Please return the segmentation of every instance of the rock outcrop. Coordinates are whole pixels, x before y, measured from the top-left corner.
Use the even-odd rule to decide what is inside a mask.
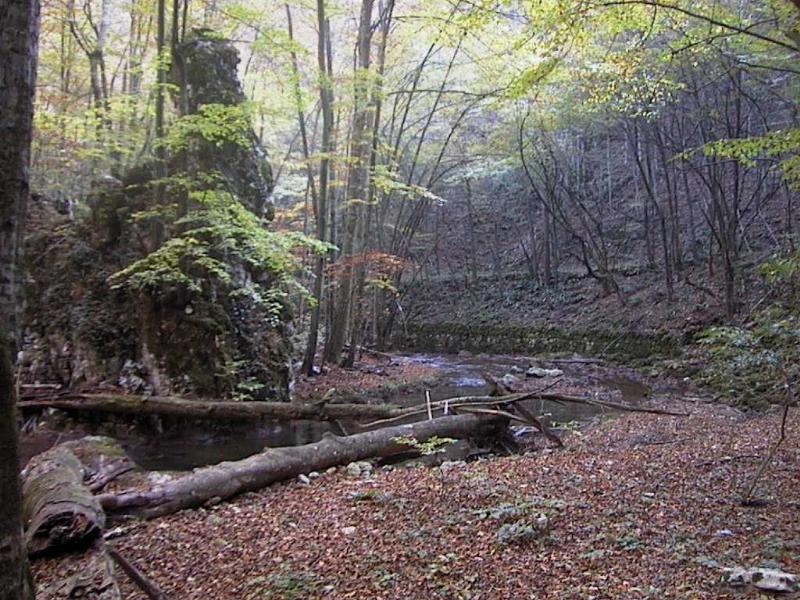
[[[288,400],[291,371],[291,311],[279,292],[281,280],[273,265],[243,259],[209,234],[186,235],[191,228],[200,231],[195,214],[209,209],[189,192],[208,189],[248,209],[251,229],[262,230],[259,219],[272,217],[270,166],[241,104],[246,100],[237,76],[238,53],[232,45],[207,31],[196,31],[179,47],[173,76],[182,90],[176,101],[179,117],[171,129],[183,136],[180,144],[168,148],[166,185],[159,183],[157,174],[164,171],[152,163],[139,164],[116,177],[107,177],[95,182],[91,195],[76,205],[75,215],[65,214],[43,197],[34,198],[30,207],[27,248],[25,345],[20,360],[22,382],[60,383],[65,386],[112,384],[133,392],[192,395],[207,397]],[[114,286],[112,276],[138,262],[146,273],[146,286]],[[202,124],[212,122],[216,113],[234,115],[222,140],[206,134]],[[230,219],[234,228],[243,219]]]

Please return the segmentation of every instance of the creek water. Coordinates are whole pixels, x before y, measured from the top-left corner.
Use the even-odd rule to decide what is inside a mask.
[[[20,443],[23,464],[31,457],[57,443],[87,435],[108,435],[117,439],[132,459],[147,470],[181,471],[218,462],[241,459],[265,448],[305,444],[319,440],[324,433],[352,433],[355,427],[352,423],[337,424],[312,421],[261,421],[257,423],[231,426],[161,418],[144,418],[129,420],[79,419],[59,419],[21,434]],[[483,376],[487,374],[497,379],[511,372],[526,369],[531,361],[527,357],[488,355],[442,355],[413,353],[396,355],[391,359],[398,363],[408,362],[423,364],[436,370],[436,384],[429,389],[433,401],[459,396],[488,394],[492,387]],[[616,368],[604,368],[587,376],[585,367],[567,364],[557,366],[565,371],[564,378],[573,378],[602,388],[628,403],[637,403],[649,393],[648,387]],[[528,403],[527,407],[551,424],[584,422],[599,414],[599,409],[591,406],[535,400]],[[425,402],[425,391],[399,393],[386,399],[387,402],[408,406]]]

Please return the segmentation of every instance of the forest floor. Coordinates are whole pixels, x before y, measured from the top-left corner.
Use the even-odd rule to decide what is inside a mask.
[[[790,413],[788,437],[757,490],[759,506],[742,506],[741,494],[779,433],[780,415],[775,412],[752,416],[718,405],[680,403],[692,416],[679,418],[634,413],[599,421],[566,437],[564,450],[541,448],[532,454],[429,467],[379,469],[353,477],[344,468],[312,478],[310,483],[286,482],[211,508],[187,511],[153,521],[125,525],[125,535],[111,542],[174,599],[288,599],[311,598],[410,599],[434,598],[495,599],[551,598],[556,599],[710,599],[764,597],[751,590],[735,590],[722,583],[723,567],[769,565],[796,573],[800,572],[800,429],[797,408]],[[42,599],[54,598],[47,585],[78,567],[78,559],[39,559],[33,564]],[[127,600],[145,598],[118,573]]]

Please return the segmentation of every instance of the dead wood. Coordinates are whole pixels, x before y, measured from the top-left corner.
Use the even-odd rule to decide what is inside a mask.
[[[71,394],[18,402],[18,409],[24,413],[50,408],[73,411],[141,416],[147,415],[232,421],[253,421],[260,418],[287,420],[299,419],[308,420],[333,421],[341,419],[378,418],[393,416],[399,409],[393,405],[306,403],[280,402],[240,402],[197,400],[173,397],[148,397],[128,395],[86,394]]]
[[[241,493],[261,489],[274,482],[289,479],[311,471],[318,471],[355,461],[389,455],[408,448],[403,441],[412,438],[422,443],[433,436],[454,438],[494,436],[506,429],[507,419],[495,416],[457,415],[380,429],[343,437],[327,434],[318,442],[300,446],[269,449],[239,461],[222,463],[199,469],[173,480],[155,485],[149,489],[104,494],[98,497],[109,518],[132,515],[150,518],[221,501]]]
[[[26,542],[29,554],[34,555],[88,545],[100,535],[105,524],[105,516],[99,502],[84,483],[83,465],[69,449],[61,444],[31,459],[22,475],[23,515]]]
[[[51,596],[55,598],[75,599],[84,598],[95,600],[121,600],[121,593],[114,576],[114,566],[107,552],[107,548],[102,539],[97,539],[88,551],[78,558],[79,566],[74,574],[61,580],[51,590]]]
[[[111,557],[120,567],[131,580],[152,600],[168,600],[168,597],[156,584],[131,562],[124,557],[112,546],[107,546],[108,553]]]

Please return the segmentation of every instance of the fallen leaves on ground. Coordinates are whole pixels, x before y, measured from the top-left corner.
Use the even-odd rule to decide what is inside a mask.
[[[715,599],[765,596],[733,590],[721,583],[722,566],[774,565],[796,573],[800,570],[800,492],[798,427],[792,425],[786,442],[757,490],[762,506],[743,507],[739,496],[778,433],[779,415],[749,417],[721,406],[702,406],[689,419],[631,414],[603,421],[568,438],[565,450],[541,450],[532,455],[490,459],[451,468],[406,468],[375,472],[370,479],[350,478],[341,470],[311,480],[311,485],[291,482],[242,496],[229,503],[134,525],[129,534],[112,543],[175,599],[349,598],[370,599],[474,599]],[[64,568],[65,559],[46,559],[34,563],[37,580],[43,584]],[[144,597],[119,574],[127,599]],[[789,417],[794,425],[800,413],[795,410]]]

